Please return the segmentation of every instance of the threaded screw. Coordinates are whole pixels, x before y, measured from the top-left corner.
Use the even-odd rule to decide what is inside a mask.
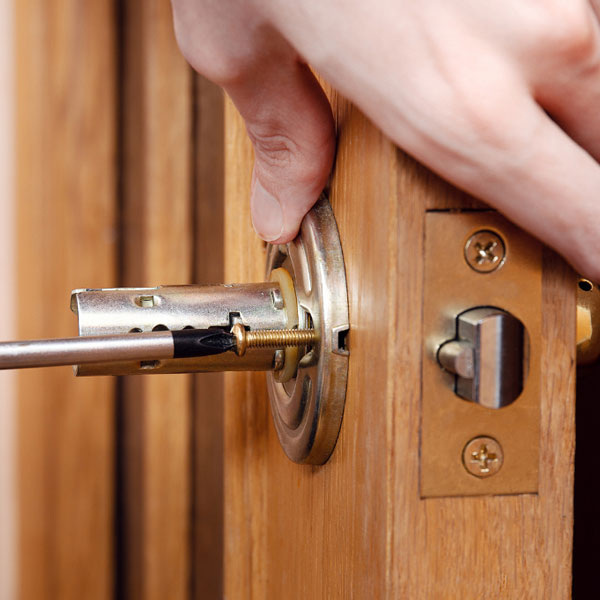
[[[230,332],[236,337],[236,352],[239,356],[243,356],[248,348],[277,348],[295,346],[301,346],[314,344],[317,340],[316,330],[312,329],[294,329],[272,330],[263,330],[247,331],[240,323],[236,323]]]

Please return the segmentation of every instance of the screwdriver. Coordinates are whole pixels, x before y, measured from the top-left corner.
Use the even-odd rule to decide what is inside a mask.
[[[135,332],[120,334],[8,342],[0,343],[0,370],[126,361],[142,361],[200,357],[214,355],[232,351],[242,356],[247,348],[256,347],[279,347],[309,345],[316,341],[315,330],[272,330],[248,331],[240,324],[235,324],[231,332],[223,328],[195,329],[187,329],[174,331]]]

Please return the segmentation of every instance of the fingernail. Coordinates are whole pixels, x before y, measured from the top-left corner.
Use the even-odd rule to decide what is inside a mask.
[[[255,230],[262,239],[268,242],[278,239],[281,235],[283,228],[283,214],[279,201],[265,189],[256,178],[251,204],[253,225]]]

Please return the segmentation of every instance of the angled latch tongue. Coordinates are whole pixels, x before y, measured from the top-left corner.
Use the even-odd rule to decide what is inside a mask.
[[[460,397],[477,403],[485,407],[497,409],[507,406],[516,400],[522,392],[526,376],[526,331],[521,321],[509,313],[500,309],[491,307],[482,307],[469,310],[459,315],[457,319],[457,338],[441,345],[438,351],[438,360],[442,367],[456,376],[455,391]]]

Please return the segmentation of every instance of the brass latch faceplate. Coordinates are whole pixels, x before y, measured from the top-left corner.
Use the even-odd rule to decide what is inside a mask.
[[[422,497],[468,495],[533,493],[537,492],[540,430],[542,267],[542,245],[493,211],[438,211],[426,213],[423,327],[421,453],[420,491]]]

